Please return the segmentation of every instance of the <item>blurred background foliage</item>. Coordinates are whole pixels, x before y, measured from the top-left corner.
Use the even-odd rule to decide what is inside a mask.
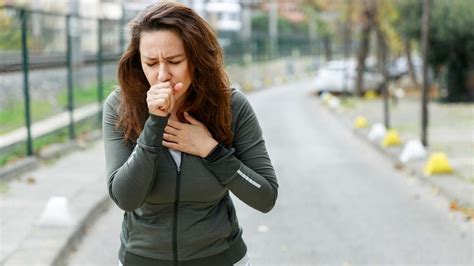
[[[380,44],[372,40],[376,38],[374,32],[380,31],[388,47],[388,56],[391,61],[405,55],[410,65],[410,72],[413,72],[413,64],[412,55],[420,55],[423,0],[417,0],[305,0],[304,4],[309,8],[315,11],[319,37],[330,44],[324,44],[326,55],[331,54],[331,43],[344,34],[351,35],[345,38],[350,43],[355,41],[355,50],[349,50],[357,56],[365,58],[371,54],[377,56]],[[431,19],[429,27],[430,32],[429,41],[428,63],[433,72],[435,77],[447,91],[443,94],[441,100],[450,101],[474,101],[474,30],[474,4],[472,0],[432,0],[430,13]],[[414,73],[410,73],[415,86],[419,86],[420,81],[416,79]],[[368,43],[364,44],[364,38],[368,38]],[[343,25],[343,30],[337,25]],[[370,44],[375,44],[372,50]],[[368,49],[364,56],[364,49]]]

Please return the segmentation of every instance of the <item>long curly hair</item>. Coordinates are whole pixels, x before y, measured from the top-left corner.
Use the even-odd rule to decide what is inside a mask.
[[[157,30],[171,30],[178,34],[182,39],[191,74],[192,80],[189,88],[183,96],[183,100],[177,108],[177,116],[181,123],[185,121],[183,113],[187,112],[205,125],[216,140],[229,147],[232,142],[232,136],[231,123],[232,119],[231,106],[231,93],[229,79],[224,69],[222,49],[219,44],[215,33],[208,23],[191,9],[181,4],[172,2],[160,2],[149,6],[135,17],[128,25],[130,33],[130,41],[127,49],[121,57],[118,67],[118,79],[121,90],[117,126],[123,130],[125,141],[135,143],[149,115],[146,99],[146,94],[150,87],[141,65],[139,47],[142,33]]]

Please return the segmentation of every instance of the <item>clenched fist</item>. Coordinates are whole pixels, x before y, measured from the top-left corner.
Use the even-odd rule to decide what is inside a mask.
[[[177,83],[172,88],[171,82],[160,82],[150,87],[147,93],[147,99],[146,99],[149,111],[149,113],[159,116],[165,117],[169,115],[172,111],[175,106],[176,101],[175,96],[176,92],[182,89],[183,85],[182,83]]]

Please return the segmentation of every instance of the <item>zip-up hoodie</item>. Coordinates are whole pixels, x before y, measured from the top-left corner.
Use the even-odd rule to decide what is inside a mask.
[[[232,265],[246,254],[246,246],[242,239],[242,230],[239,226],[234,206],[229,195],[230,191],[248,205],[262,212],[269,212],[273,207],[277,197],[278,183],[273,167],[265,146],[261,128],[251,106],[243,94],[232,88],[232,120],[233,140],[231,148],[227,148],[220,144],[205,158],[181,152],[181,166],[177,166],[168,149],[162,146],[163,134],[168,118],[150,114],[135,145],[123,143],[124,132],[115,126],[118,119],[117,107],[119,106],[120,89],[116,89],[108,97],[104,104],[103,121],[104,141],[109,195],[119,208],[124,210],[119,258],[124,265],[147,261],[156,265]]]

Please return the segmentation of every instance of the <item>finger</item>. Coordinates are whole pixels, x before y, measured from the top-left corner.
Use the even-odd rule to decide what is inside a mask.
[[[196,119],[192,117],[189,113],[185,112],[184,111],[184,116],[187,121],[191,123],[189,124],[196,125],[201,125],[202,123]]]
[[[173,91],[172,91],[168,94],[169,96],[169,110],[172,111],[174,109],[175,105],[175,97]]]
[[[183,123],[181,123],[177,121],[172,120],[168,120],[168,126],[170,126],[174,128],[179,130],[183,129],[184,126]]]
[[[180,151],[182,151],[181,148],[182,147],[178,144],[173,142],[169,142],[164,140],[163,139],[162,144],[164,147]]]
[[[170,82],[160,82],[158,83],[157,83],[150,87],[150,89],[160,89],[167,88],[171,89],[172,87]]]
[[[169,134],[176,135],[178,135],[179,132],[180,131],[170,126],[166,126],[164,131]]]
[[[153,101],[160,100],[164,100],[168,102],[170,102],[170,96],[167,94],[161,94],[157,95],[149,95],[147,96],[147,100],[148,102]]]
[[[163,139],[169,142],[179,143],[178,142],[178,137],[174,135],[165,133],[163,135]]]
[[[156,99],[158,100],[154,100],[148,101],[148,105],[150,109],[158,109],[165,108],[167,107],[167,103],[165,99]]]
[[[177,83],[173,88],[174,93],[176,93],[183,88],[183,83]]]
[[[154,97],[156,99],[164,99],[169,102],[170,102],[170,98],[171,98],[170,94],[166,94],[168,93],[164,94],[160,94],[151,96]]]
[[[153,96],[165,94],[172,94],[173,92],[174,91],[170,88],[151,88],[147,93],[147,95]]]

